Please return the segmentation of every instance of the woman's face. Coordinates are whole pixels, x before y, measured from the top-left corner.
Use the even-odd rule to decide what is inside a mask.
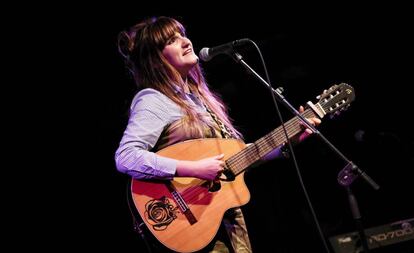
[[[198,61],[198,56],[194,53],[191,41],[187,38],[178,33],[177,33],[167,41],[167,43],[162,52],[164,56],[169,62],[172,65],[178,70],[183,77],[186,77],[191,68],[195,66]]]

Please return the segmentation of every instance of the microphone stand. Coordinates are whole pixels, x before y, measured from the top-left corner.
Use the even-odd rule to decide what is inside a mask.
[[[355,179],[359,176],[361,176],[371,185],[377,190],[379,189],[379,186],[368,176],[355,165],[350,161],[339,173],[337,178],[340,185],[344,186],[346,189],[349,203],[353,218],[359,235],[363,251],[364,252],[368,253],[369,249],[364,229],[362,223],[361,216],[356,198],[352,191],[350,186]]]
[[[318,130],[305,118],[286,100],[282,94],[282,88],[274,89],[242,59],[242,57],[238,52],[234,52],[230,55],[236,62],[241,64],[263,84],[272,91],[272,94],[276,95],[276,98],[296,116],[310,129],[318,136],[340,157],[348,164],[345,167],[338,175],[338,181],[341,185],[346,187],[351,211],[359,233],[363,248],[363,252],[368,253],[369,250],[361,220],[361,217],[356,199],[350,188],[350,185],[359,175],[372,187],[376,190],[379,190],[379,185],[372,180],[369,176],[351,161],[343,154],[326,138],[322,134],[319,130]]]

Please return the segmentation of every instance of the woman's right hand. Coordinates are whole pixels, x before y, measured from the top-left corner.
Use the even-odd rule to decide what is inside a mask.
[[[224,157],[224,153],[216,156],[210,157],[195,161],[189,161],[179,160],[177,164],[177,168],[176,170],[177,176],[182,177],[193,177],[206,180],[210,180],[212,181],[217,179],[223,173],[225,162],[221,159]]]

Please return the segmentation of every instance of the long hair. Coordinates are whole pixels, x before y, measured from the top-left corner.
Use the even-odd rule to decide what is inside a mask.
[[[198,131],[202,133],[202,126],[204,122],[193,107],[187,103],[182,92],[177,92],[177,85],[181,91],[187,85],[191,92],[196,93],[203,101],[220,119],[234,134],[236,138],[241,138],[240,132],[235,129],[228,116],[226,108],[220,98],[210,90],[206,81],[201,67],[198,62],[190,71],[185,81],[180,74],[168,61],[163,55],[162,52],[169,39],[177,33],[186,36],[186,32],[184,26],[175,19],[167,17],[159,17],[157,18],[150,18],[143,21],[122,32],[118,36],[118,50],[123,57],[126,65],[134,80],[139,89],[148,88],[156,89],[164,94],[180,106],[188,115],[189,126],[195,126]]]

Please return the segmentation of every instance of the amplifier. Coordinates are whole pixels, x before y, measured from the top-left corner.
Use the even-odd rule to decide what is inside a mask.
[[[398,244],[405,252],[414,252],[414,241],[406,242],[407,241],[414,240],[414,218],[403,220],[380,226],[369,228],[364,230],[365,232],[369,250],[383,247],[388,249],[392,246],[387,246],[389,245]],[[336,253],[355,253],[362,252],[362,247],[358,231],[354,232],[351,232],[330,237],[329,240],[335,252]],[[397,253],[396,249],[390,252]],[[403,241],[405,243],[400,245]]]

